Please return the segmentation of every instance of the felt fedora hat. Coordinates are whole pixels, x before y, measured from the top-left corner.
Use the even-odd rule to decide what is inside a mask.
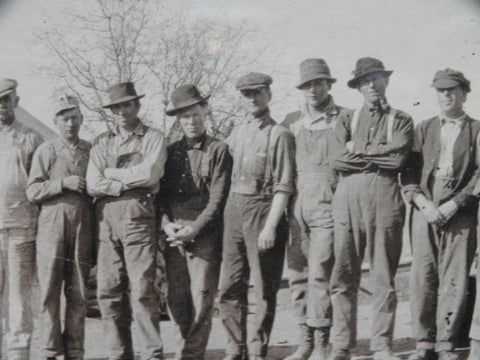
[[[171,100],[166,109],[165,112],[167,115],[171,116],[175,115],[177,111],[194,105],[203,102],[205,102],[209,99],[210,95],[203,97],[200,92],[196,86],[192,84],[188,84],[177,87],[172,93],[171,96]]]
[[[108,89],[109,97],[110,98],[109,103],[103,106],[103,108],[108,108],[114,105],[136,99],[139,99],[145,96],[144,94],[138,95],[132,82],[124,82],[112,86]]]
[[[463,86],[467,92],[471,91],[470,85],[470,81],[464,76],[462,72],[458,71],[448,68],[444,69],[446,70],[441,70],[436,72],[431,86],[438,89],[443,89],[452,88],[459,85]]]
[[[320,59],[310,58],[312,59],[307,59],[301,62],[299,66],[300,74],[300,83],[296,87],[299,89],[308,82],[313,80],[320,79],[327,79],[333,83],[337,80],[331,76],[330,70],[327,64],[324,59]]]
[[[373,58],[369,57],[365,57],[357,60],[355,69],[352,73],[354,78],[348,81],[347,85],[351,88],[356,88],[358,84],[358,80],[363,77],[370,74],[380,72],[389,77],[394,71],[386,70],[383,64],[380,60]]]

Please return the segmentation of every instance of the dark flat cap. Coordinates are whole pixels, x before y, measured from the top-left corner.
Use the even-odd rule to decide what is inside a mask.
[[[257,89],[271,85],[273,81],[271,76],[261,73],[253,73],[253,72],[239,78],[237,81],[235,86],[237,90]]]
[[[79,108],[79,102],[78,98],[75,97],[70,95],[65,94],[58,99],[56,104],[55,107],[54,112],[55,116],[65,111],[70,110],[77,108]]]
[[[462,72],[458,71],[448,68],[436,72],[431,86],[438,89],[442,89],[451,88],[456,86],[461,85],[465,88],[467,92],[471,92],[470,85],[470,81],[466,79]]]
[[[380,60],[373,58],[369,57],[365,57],[357,60],[355,69],[352,73],[354,78],[348,81],[347,85],[351,88],[356,88],[358,84],[359,79],[373,73],[381,73],[388,77],[394,72],[386,69],[383,64]]]
[[[312,59],[307,59],[301,62],[299,67],[300,73],[300,83],[296,87],[299,89],[308,82],[318,79],[326,79],[332,82],[332,83],[336,82],[336,78],[331,77],[330,70],[327,64],[324,59],[320,59],[310,58]]]
[[[12,79],[0,79],[0,97],[8,94],[14,91],[18,85],[16,80]]]
[[[192,84],[188,84],[177,87],[172,93],[171,96],[171,100],[165,111],[167,115],[171,116],[175,115],[177,111],[194,105],[209,100],[210,95],[206,96],[202,96],[200,92],[196,86]]]

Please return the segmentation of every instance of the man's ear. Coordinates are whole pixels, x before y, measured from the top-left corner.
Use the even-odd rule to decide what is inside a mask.
[[[20,97],[19,96],[15,96],[15,102],[14,107],[17,107],[20,100]]]

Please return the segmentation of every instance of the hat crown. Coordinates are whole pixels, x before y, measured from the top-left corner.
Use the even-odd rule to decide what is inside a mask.
[[[123,83],[115,84],[108,89],[110,100],[112,102],[125,97],[137,97],[137,93],[135,89],[134,84],[131,82],[125,82]]]
[[[300,82],[297,88],[301,89],[303,85],[313,80],[320,79],[325,79],[329,80],[333,83],[337,80],[331,76],[330,70],[327,64],[324,59],[316,58],[310,58],[301,62],[299,66],[300,78]]]
[[[383,62],[375,58],[369,57],[365,57],[357,60],[355,70],[351,73],[356,77],[360,76],[365,73],[370,73],[376,71],[385,71],[385,68]]]
[[[466,78],[462,72],[449,68],[445,68],[447,69],[437,71],[434,76],[433,83],[432,81],[432,86],[438,88],[444,88],[453,87],[459,85],[463,85],[470,92],[470,81]]]
[[[79,107],[79,101],[77,97],[66,94],[63,94],[57,101],[55,109],[55,115],[57,115],[61,112],[67,110],[73,109]]]
[[[176,107],[188,101],[202,101],[203,98],[200,92],[196,86],[192,84],[183,85],[178,87],[172,92],[171,96],[171,100],[172,104]]]
[[[235,86],[237,90],[247,89],[251,89],[263,87],[271,85],[273,81],[272,77],[266,74],[262,73],[251,72],[243,76],[238,79]]]
[[[0,79],[0,93],[9,92],[15,90],[18,84],[16,80],[7,78],[2,78],[4,79]]]

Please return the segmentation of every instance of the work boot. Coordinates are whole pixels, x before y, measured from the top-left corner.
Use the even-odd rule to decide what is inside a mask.
[[[310,327],[305,324],[300,324],[299,329],[300,333],[299,344],[295,352],[283,360],[307,360],[312,353],[314,346],[314,329]]]
[[[327,360],[328,356],[328,347],[330,331],[330,327],[325,327],[321,328],[315,329],[314,340],[314,349],[312,354],[308,360]]]
[[[401,358],[396,356],[393,352],[393,351],[389,349],[387,350],[376,351],[373,358],[375,360],[401,360]]]
[[[437,360],[437,356],[433,349],[416,349],[418,350],[407,359],[409,360]]]
[[[480,359],[480,341],[474,340],[472,338],[470,345],[470,351],[469,356],[467,360],[475,360]]]
[[[441,351],[437,353],[438,355],[438,360],[459,360],[461,359],[459,355],[458,355],[453,351]]]
[[[350,360],[351,358],[351,356],[348,350],[338,349],[334,349],[328,358],[328,360]]]

